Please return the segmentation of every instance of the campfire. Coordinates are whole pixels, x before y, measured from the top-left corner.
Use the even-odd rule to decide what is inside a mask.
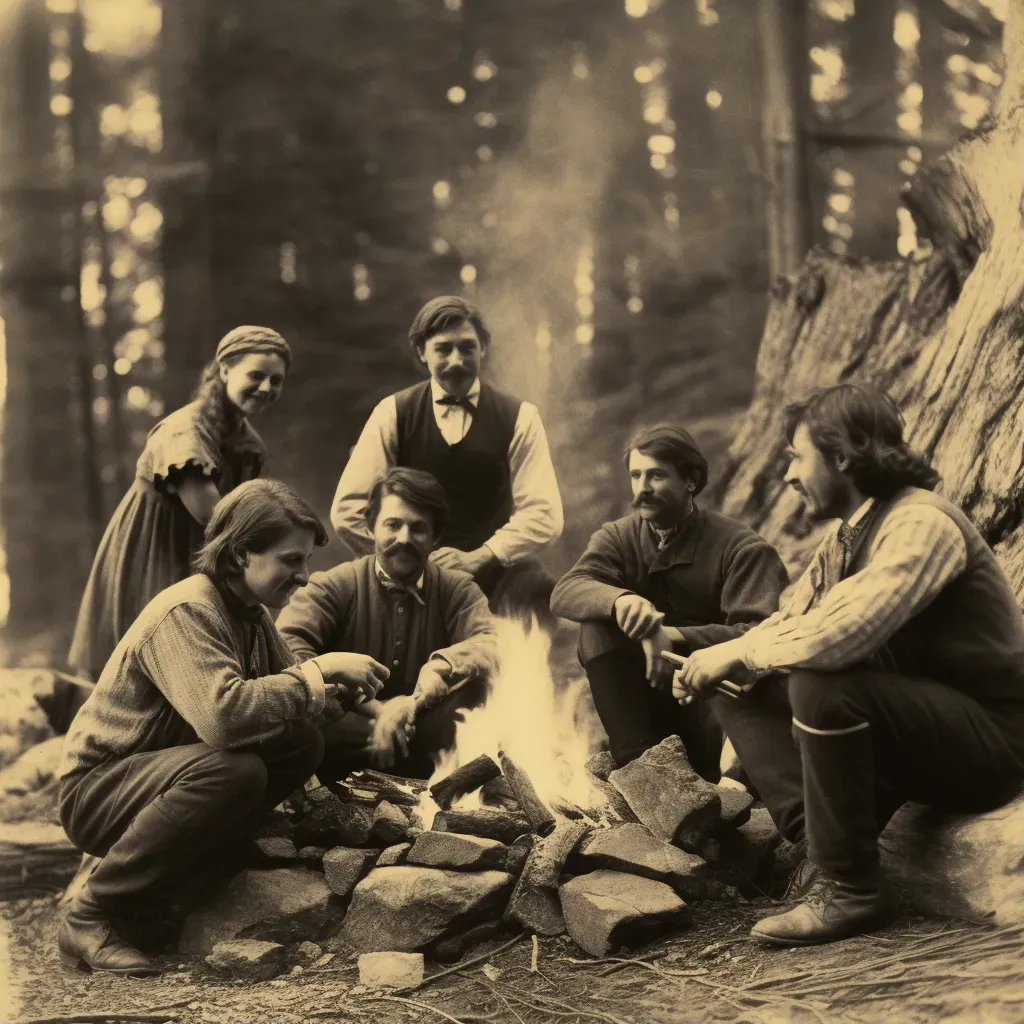
[[[550,641],[537,626],[502,620],[497,624],[501,667],[482,706],[462,713],[452,748],[441,755],[431,780],[410,780],[371,770],[352,773],[335,794],[313,785],[293,835],[297,858],[323,871],[328,889],[346,906],[340,936],[358,951],[423,951],[437,959],[454,958],[479,939],[517,928],[548,937],[568,932],[580,947],[596,956],[687,923],[689,901],[722,894],[725,888],[714,869],[726,847],[750,847],[760,856],[779,840],[769,819],[746,835],[752,800],[749,792],[712,785],[693,772],[679,737],[669,737],[621,769],[602,747],[603,734],[584,700],[585,679],[556,685],[549,667]]]
[[[501,619],[497,623],[500,670],[491,682],[488,697],[481,707],[462,713],[453,748],[441,755],[427,791],[419,798],[418,815],[429,828],[437,811],[470,812],[490,805],[508,809],[516,802],[538,832],[549,830],[557,820],[586,818],[591,824],[608,823],[609,802],[599,782],[587,769],[587,762],[601,747],[602,733],[595,717],[580,711],[587,680],[579,678],[557,687],[550,670],[550,638],[534,622],[527,626],[518,621]]]

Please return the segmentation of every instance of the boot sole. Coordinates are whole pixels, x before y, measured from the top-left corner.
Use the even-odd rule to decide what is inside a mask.
[[[872,919],[862,927],[846,932],[831,935],[812,938],[803,938],[776,936],[751,930],[750,936],[763,944],[781,947],[806,947],[827,944],[833,942],[842,941],[875,931],[890,923],[895,917],[894,912]]]
[[[94,973],[100,973],[139,977],[148,977],[163,973],[158,967],[112,968],[96,968],[87,963],[83,958],[61,952],[59,956],[62,966],[67,969],[87,974]]]

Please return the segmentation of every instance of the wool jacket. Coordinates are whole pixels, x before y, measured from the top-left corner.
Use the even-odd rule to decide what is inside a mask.
[[[417,597],[386,592],[377,575],[373,554],[311,575],[308,585],[296,592],[278,619],[278,628],[295,656],[302,661],[332,651],[352,651],[369,655],[389,668],[391,676],[378,696],[382,699],[413,693],[420,669],[433,656],[445,658],[452,666],[452,681],[489,674],[496,668],[496,646],[494,629],[486,598],[469,574],[439,568],[428,561]]]
[[[614,619],[614,603],[620,595],[634,593],[650,600],[665,616],[665,625],[682,628],[688,648],[697,649],[733,639],[774,613],[788,578],[780,557],[770,544],[743,524],[717,513],[696,507],[665,547],[659,552],[654,530],[636,513],[604,525],[595,533],[575,566],[557,583],[550,606],[555,614],[578,622]]]
[[[90,696],[74,719],[65,741],[60,777],[111,760],[200,741],[220,750],[234,750],[254,745],[279,735],[288,722],[319,710],[324,704],[323,686],[303,672],[264,608],[253,623],[238,614],[210,578],[199,573],[164,590],[147,605],[114,650]]]

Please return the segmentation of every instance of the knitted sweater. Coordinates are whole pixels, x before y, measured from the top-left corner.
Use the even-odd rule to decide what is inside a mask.
[[[110,760],[201,741],[216,749],[233,750],[260,743],[277,735],[287,723],[323,706],[323,689],[306,677],[264,609],[260,622],[249,624],[232,610],[211,580],[204,575],[194,575],[162,591],[144,609],[113,652],[88,700],[74,719],[65,741],[60,777]],[[265,672],[250,679],[263,661]]]

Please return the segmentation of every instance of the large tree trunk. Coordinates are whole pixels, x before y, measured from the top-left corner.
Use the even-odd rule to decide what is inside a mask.
[[[991,120],[921,171],[906,198],[922,235],[934,243],[934,253],[925,260],[884,263],[853,261],[812,250],[796,274],[776,280],[758,360],[754,399],[730,454],[730,464],[718,492],[724,513],[743,517],[779,546],[793,573],[802,569],[819,536],[799,519],[799,500],[783,483],[782,409],[787,402],[803,397],[810,389],[846,380],[867,380],[886,388],[904,411],[910,443],[929,455],[943,478],[942,493],[963,507],[998,554],[1019,596],[1024,596],[1024,162],[1024,0],[1011,0],[1004,32],[1004,81]]]

